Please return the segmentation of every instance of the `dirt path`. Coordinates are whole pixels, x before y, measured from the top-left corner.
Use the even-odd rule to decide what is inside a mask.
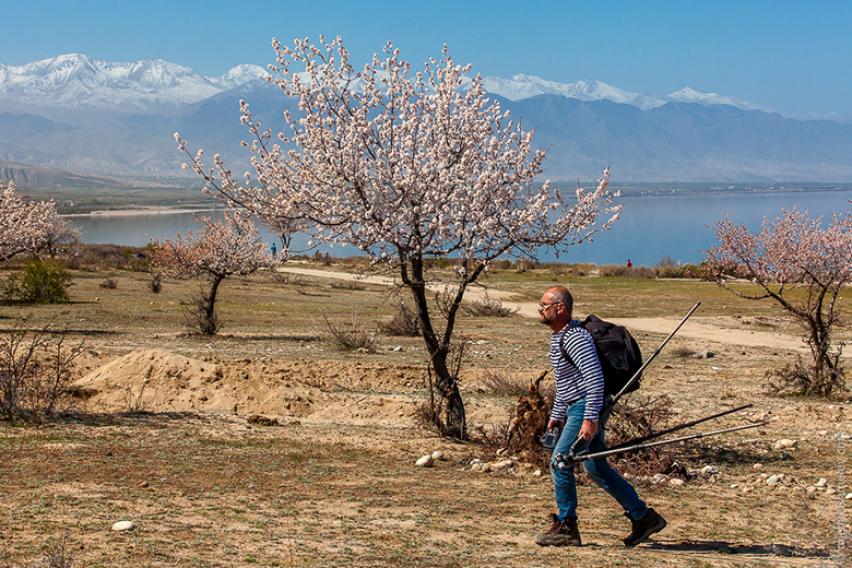
[[[799,338],[772,332],[724,329],[710,324],[688,321],[677,334],[681,337],[747,347],[762,347],[802,352],[807,352],[807,347]],[[388,276],[378,275],[369,275],[363,276],[349,273],[292,267],[281,267],[279,271],[294,274],[314,277],[346,280],[388,286],[398,284],[398,280]],[[606,319],[631,329],[654,333],[667,334],[678,324],[679,318],[606,318],[605,314],[600,315]],[[537,318],[537,303],[513,301],[514,293],[491,289],[487,291],[490,298],[498,298],[508,307],[516,309],[522,317]],[[477,287],[469,288],[465,297],[469,302],[484,298],[485,289]],[[430,285],[429,289],[437,292],[443,288],[438,285]]]

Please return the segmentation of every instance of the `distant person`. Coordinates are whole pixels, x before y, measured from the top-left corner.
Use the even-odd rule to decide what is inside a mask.
[[[573,466],[557,467],[557,454],[567,454],[579,438],[578,450],[588,449],[592,453],[605,450],[604,428],[608,413],[602,411],[608,401],[605,395],[604,377],[592,337],[579,321],[572,319],[573,299],[566,287],[556,286],[544,292],[538,308],[540,322],[553,330],[550,342],[550,359],[556,378],[556,393],[548,426],[548,432],[562,425],[550,465],[558,514],[552,515],[551,529],[536,536],[536,543],[543,546],[581,546],[581,540],[577,518],[577,493]],[[591,479],[618,502],[632,525],[631,533],[622,540],[626,546],[635,546],[666,526],[665,519],[642,501],[633,487],[601,457],[583,462],[584,469]]]
[[[626,267],[629,269],[631,269],[633,265],[630,258],[628,258],[626,263]]]
[[[271,249],[271,252],[273,259],[277,259],[277,248],[275,242],[272,242],[270,249]]]

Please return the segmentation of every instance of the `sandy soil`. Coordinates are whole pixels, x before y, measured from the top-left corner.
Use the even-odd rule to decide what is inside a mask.
[[[75,567],[390,566],[762,566],[839,566],[848,560],[850,525],[848,467],[850,421],[845,403],[768,395],[763,373],[789,354],[772,345],[717,340],[715,335],[679,334],[648,372],[639,395],[650,397],[668,395],[678,422],[749,402],[755,408],[720,421],[719,427],[764,420],[763,427],[677,447],[678,460],[693,474],[684,486],[631,477],[643,498],[667,517],[670,525],[651,542],[629,550],[619,543],[630,527],[606,493],[584,481],[579,486],[583,547],[569,550],[536,547],[532,537],[546,526],[554,504],[550,479],[521,461],[493,474],[471,471],[470,460],[498,461],[492,448],[479,443],[455,443],[439,438],[417,419],[417,406],[425,400],[422,339],[393,337],[375,353],[341,352],[326,344],[316,310],[333,319],[358,315],[388,318],[386,280],[373,276],[362,280],[367,289],[332,288],[326,271],[300,267],[288,282],[228,281],[222,291],[222,315],[230,327],[216,339],[188,335],[180,329],[180,300],[197,291],[197,283],[167,282],[159,296],[148,293],[146,275],[118,273],[114,291],[98,287],[105,274],[75,274],[75,304],[36,309],[27,325],[59,320],[70,327],[69,340],[84,336],[88,346],[75,375],[77,413],[41,427],[0,425],[0,567],[21,568],[39,560],[68,534],[66,550],[75,557]],[[543,366],[547,331],[527,317],[466,318],[458,324],[471,346],[460,384],[472,430],[504,425],[517,395],[495,389],[486,377],[496,371],[522,385]],[[738,319],[715,317],[698,323],[728,339]],[[667,327],[636,333],[646,352],[658,344]],[[440,449],[446,457],[427,470],[413,465],[421,455]],[[0,312],[0,329],[29,313],[13,305]],[[138,524],[132,533],[112,532],[112,522],[128,519]],[[716,356],[699,360],[690,354],[710,347]],[[668,317],[650,317],[654,325],[677,321]],[[780,439],[794,440],[792,447],[775,449]],[[784,474],[783,481],[770,486],[768,476]],[[719,473],[699,473],[709,464]]]

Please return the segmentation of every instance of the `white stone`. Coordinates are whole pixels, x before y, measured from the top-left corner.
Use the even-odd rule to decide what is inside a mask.
[[[653,476],[653,482],[659,484],[659,483],[663,483],[668,479],[667,475],[660,473],[658,473]]]
[[[436,450],[432,452],[431,457],[434,461],[439,461],[444,459],[444,455],[442,451],[438,450]]]
[[[771,475],[766,479],[766,483],[771,486],[779,483],[781,479],[778,475]]]
[[[852,492],[845,494],[845,499],[848,500],[852,500]]]
[[[416,461],[415,465],[421,467],[433,467],[433,460],[432,455],[428,454],[421,457]]]
[[[819,479],[814,485],[817,487],[824,487],[826,486],[828,482],[826,478],[819,478]]]
[[[502,471],[510,469],[513,465],[513,462],[510,460],[501,460],[494,464],[493,463],[492,469],[495,471]]]
[[[809,486],[805,489],[808,494],[812,494],[816,492],[817,490],[818,489],[814,486]]]
[[[826,495],[832,495],[836,494],[836,490],[832,487],[829,487],[825,492]]]
[[[678,478],[673,478],[669,480],[669,484],[673,486],[679,487],[684,485],[685,483],[686,482],[682,479]]]
[[[763,467],[764,466],[760,463],[756,463],[753,465],[753,469],[757,471],[761,470]]]
[[[481,472],[482,470],[482,464],[480,463],[475,463],[471,465],[470,470],[474,472]]]
[[[736,489],[738,486],[738,484],[734,483],[730,485],[731,490],[732,489]]]
[[[707,465],[702,468],[701,472],[706,475],[714,475],[719,473],[719,471],[718,467],[711,465]]]
[[[133,531],[136,527],[135,522],[127,520],[129,521],[119,521],[114,523],[111,528],[112,531],[120,532],[124,532]]]
[[[797,440],[791,439],[779,439],[774,443],[773,448],[775,450],[781,450],[793,448],[797,445]]]
[[[478,458],[474,458],[469,462],[471,466],[472,465],[476,464],[480,464],[483,462]]]
[[[484,473],[488,473],[492,471],[492,466],[490,463],[486,463],[482,465],[482,467],[481,471]]]
[[[541,477],[542,473],[541,469],[535,469],[537,470],[533,471],[532,475],[536,477]],[[846,497],[849,498],[849,496]],[[851,493],[850,495],[852,495]]]

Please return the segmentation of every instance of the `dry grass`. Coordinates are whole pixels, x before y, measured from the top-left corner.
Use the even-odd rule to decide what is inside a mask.
[[[338,349],[348,351],[353,351],[357,350],[369,352],[375,352],[380,336],[378,329],[371,330],[359,324],[356,317],[353,316],[349,325],[333,323],[324,316],[324,320],[327,332],[327,341]]]

